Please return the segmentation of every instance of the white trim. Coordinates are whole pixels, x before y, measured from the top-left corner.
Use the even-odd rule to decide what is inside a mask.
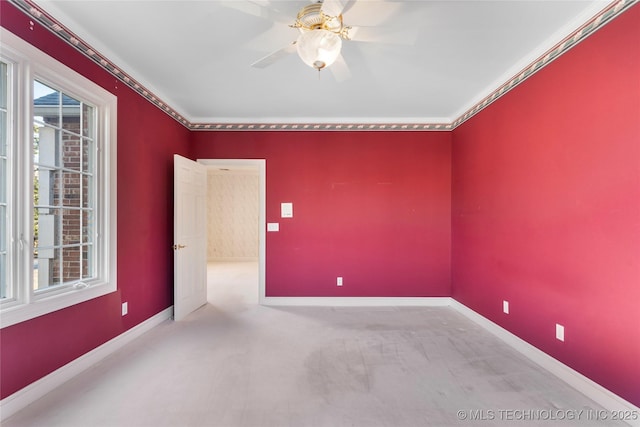
[[[265,297],[261,304],[269,306],[329,306],[352,307],[391,306],[413,306],[446,307],[451,305],[451,297]]]
[[[167,320],[171,319],[173,311],[173,305],[159,313],[85,354],[72,361],[44,377],[0,401],[0,423],[9,417],[81,373],[158,325]]]
[[[600,405],[609,411],[635,411],[636,414],[640,414],[640,408],[636,406],[598,384],[561,362],[518,337],[495,323],[455,300],[451,299],[451,307],[495,336],[526,357]],[[640,426],[640,419],[627,421],[632,426]]]
[[[207,166],[211,170],[222,167],[234,169],[241,169],[246,172],[252,170],[258,171],[259,181],[259,216],[258,220],[259,228],[259,240],[258,244],[259,248],[258,258],[259,270],[258,300],[261,305],[265,299],[266,291],[265,279],[266,265],[266,159],[198,159],[197,161],[202,164]]]

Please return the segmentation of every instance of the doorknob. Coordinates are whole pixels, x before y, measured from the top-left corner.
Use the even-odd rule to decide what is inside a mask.
[[[173,250],[177,250],[182,249],[186,247],[186,245],[175,244],[172,246]]]

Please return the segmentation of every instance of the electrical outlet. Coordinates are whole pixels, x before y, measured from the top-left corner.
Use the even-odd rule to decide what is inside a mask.
[[[123,302],[122,305],[122,316],[124,316],[128,314],[128,302]]]
[[[509,314],[509,302],[505,300],[503,302],[503,311],[505,314]]]
[[[557,339],[564,342],[565,338],[565,335],[564,326],[560,325],[561,324],[556,324],[556,339]]]
[[[343,278],[341,277],[337,277],[337,286],[343,286]]]

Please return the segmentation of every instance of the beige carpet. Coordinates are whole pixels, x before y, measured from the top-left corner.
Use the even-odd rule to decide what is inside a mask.
[[[257,294],[257,264],[211,265],[211,303],[192,314],[186,321],[164,323],[3,423],[3,427],[30,426],[317,426],[526,426],[579,426],[616,425],[587,419],[599,406],[450,308],[326,308],[315,307],[272,308],[246,303]]]

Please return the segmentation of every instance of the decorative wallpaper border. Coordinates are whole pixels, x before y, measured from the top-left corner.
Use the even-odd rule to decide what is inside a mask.
[[[206,124],[200,123],[190,125],[190,130],[211,131],[227,131],[231,130],[246,131],[272,131],[276,130],[299,131],[373,131],[412,131],[435,130],[453,130],[452,124],[404,123],[368,123],[364,124],[344,123],[262,123],[258,124],[252,123],[236,123],[214,124]]]
[[[31,18],[56,35],[149,101],[188,129],[200,131],[418,131],[433,130],[446,131],[453,130],[566,52],[634,4],[639,0],[617,0],[612,2],[592,19],[564,39],[512,78],[449,124],[441,123],[192,123],[167,104],[136,80],[98,52],[41,8],[30,0],[8,0]]]

